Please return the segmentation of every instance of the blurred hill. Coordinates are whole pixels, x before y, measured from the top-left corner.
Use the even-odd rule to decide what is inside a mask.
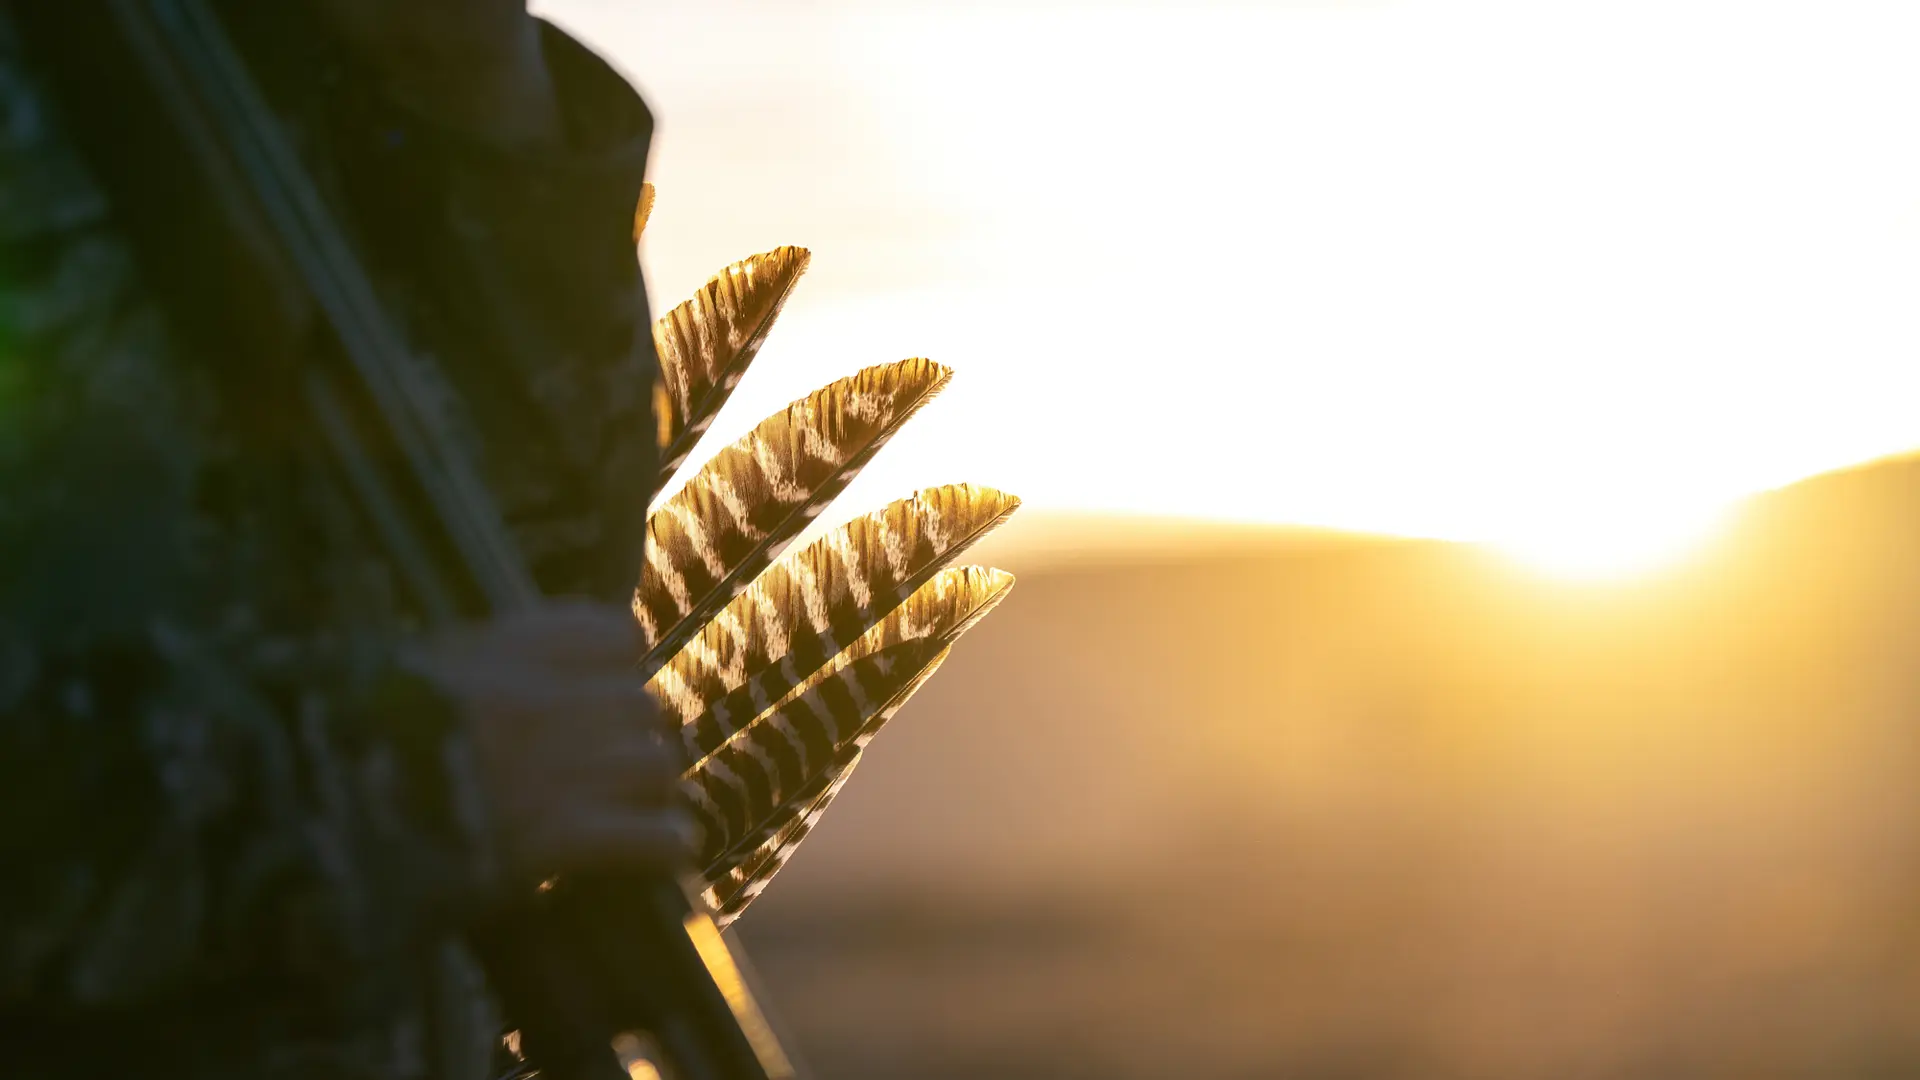
[[[1723,542],[1671,573],[1613,585],[1556,584],[1471,547],[1303,532],[1034,517],[1013,523],[980,558],[1017,572],[1021,583],[877,742],[831,814],[739,928],[775,1007],[820,1078],[1298,1077],[1887,1077],[1920,1075],[1920,570],[1920,462],[1908,458],[1823,476],[1751,501]]]

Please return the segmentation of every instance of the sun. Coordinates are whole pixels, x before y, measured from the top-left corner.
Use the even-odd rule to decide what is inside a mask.
[[[1561,579],[1590,582],[1620,581],[1679,566],[1702,553],[1725,530],[1728,514],[1727,507],[1656,513],[1589,512],[1524,523],[1484,546],[1535,572]]]

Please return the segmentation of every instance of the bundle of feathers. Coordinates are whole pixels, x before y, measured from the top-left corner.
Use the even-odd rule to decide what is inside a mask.
[[[698,858],[707,901],[721,927],[738,918],[778,872],[847,782],[870,740],[944,661],[957,638],[994,608],[1012,588],[1013,576],[993,568],[952,565],[970,546],[1006,520],[1018,506],[1017,498],[969,483],[927,489],[845,524],[795,551],[782,553],[902,425],[946,386],[952,372],[923,358],[861,369],[794,402],[721,451],[649,515],[646,560],[632,609],[645,635],[648,684],[666,714],[678,721],[689,765],[680,784],[702,835]],[[653,326],[661,372],[655,395],[662,485],[678,471],[744,374],[810,260],[806,249],[783,247],[731,264]],[[633,231],[637,243],[654,201],[651,185],[644,188]]]

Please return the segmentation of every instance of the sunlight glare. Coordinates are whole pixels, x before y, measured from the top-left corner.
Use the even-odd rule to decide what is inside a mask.
[[[644,255],[658,308],[688,296],[727,261],[786,242],[810,246],[814,266],[702,450],[713,451],[786,403],[866,365],[925,355],[956,370],[955,382],[842,494],[829,519],[871,509],[923,486],[966,479],[1019,494],[1030,509],[1313,526],[1491,544],[1547,574],[1612,579],[1680,559],[1714,531],[1700,511],[1826,470],[1912,449],[1920,347],[1920,141],[1886,136],[1920,127],[1920,4],[1713,0],[1458,0],[1453,4],[1189,3],[958,5],[779,4],[763,0],[664,8],[602,0],[548,0],[638,74],[665,126],[650,167],[661,196]]]
[[[1550,520],[1532,522],[1485,546],[1510,560],[1537,573],[1561,579],[1592,582],[1613,582],[1676,567],[1702,552],[1725,528],[1729,512],[1722,506],[1707,512],[1641,515],[1613,514],[1556,515]]]

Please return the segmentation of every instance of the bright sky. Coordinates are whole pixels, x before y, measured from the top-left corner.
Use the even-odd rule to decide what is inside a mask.
[[[1525,545],[1601,533],[1624,545],[1655,542],[1741,495],[1920,443],[1920,5],[1907,0],[1462,0],[1423,2],[1059,3],[549,0],[538,8],[580,32],[635,77],[660,120],[652,175],[661,193],[643,256],[662,311],[728,261],[787,242],[813,249],[812,270],[705,450],[806,391],[867,364],[923,354],[957,369],[954,387],[900,436],[837,507],[844,517],[929,484],[972,479],[1018,493],[1032,506],[1310,524]]]

